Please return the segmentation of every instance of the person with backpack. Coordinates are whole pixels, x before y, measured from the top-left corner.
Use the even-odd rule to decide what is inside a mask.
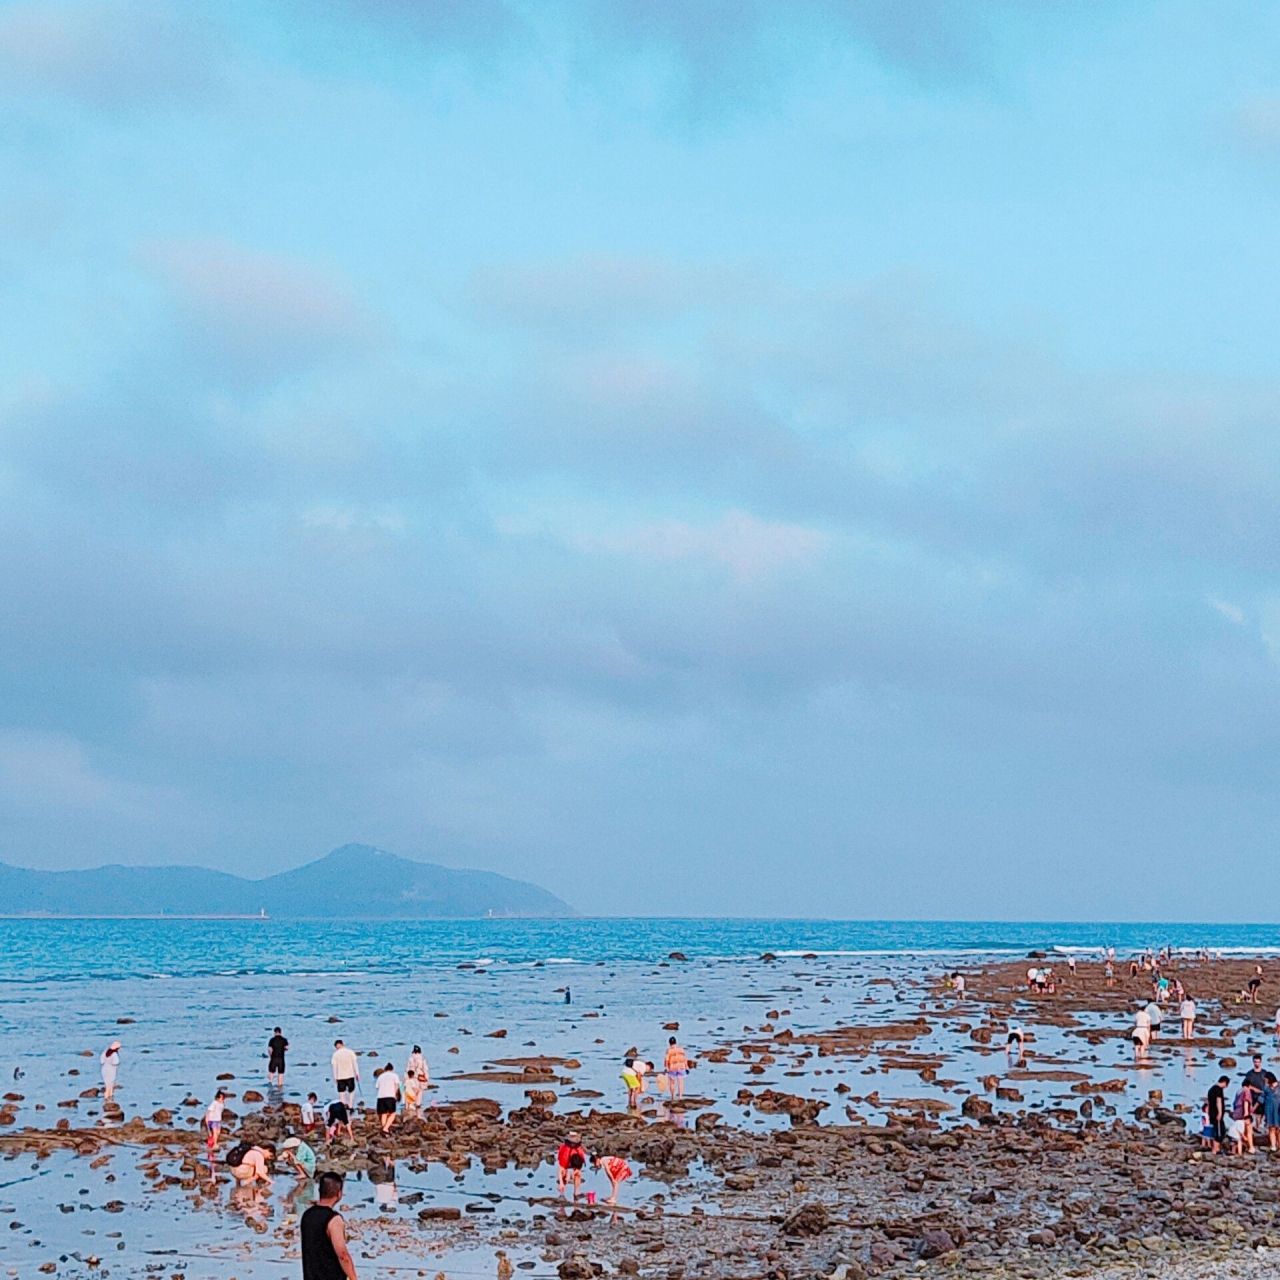
[[[1252,1086],[1245,1079],[1233,1101],[1230,1122],[1228,1126],[1228,1134],[1233,1144],[1233,1152],[1237,1155],[1254,1152],[1253,1121],[1256,1094]]]
[[[328,1171],[321,1174],[318,1185],[317,1202],[306,1209],[299,1222],[303,1280],[357,1280],[357,1273],[347,1245],[344,1220],[336,1207],[342,1196],[343,1180],[340,1174]]]
[[[260,1183],[269,1188],[272,1184],[272,1180],[268,1172],[268,1164],[274,1162],[276,1153],[274,1144],[268,1143],[260,1144],[238,1143],[228,1151],[225,1161],[237,1183],[244,1187]]]

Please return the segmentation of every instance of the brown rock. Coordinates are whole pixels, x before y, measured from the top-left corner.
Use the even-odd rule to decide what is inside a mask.
[[[821,1234],[828,1228],[830,1221],[827,1207],[819,1202],[811,1202],[798,1208],[785,1218],[781,1225],[782,1234],[792,1236],[809,1236]]]
[[[955,1250],[956,1244],[952,1236],[947,1230],[939,1228],[927,1230],[923,1233],[918,1250],[919,1257],[925,1259],[932,1259]]]

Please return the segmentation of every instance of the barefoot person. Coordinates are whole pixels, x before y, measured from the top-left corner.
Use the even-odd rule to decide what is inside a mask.
[[[627,1106],[630,1111],[639,1108],[639,1100],[642,1088],[642,1078],[634,1065],[635,1060],[631,1058],[625,1058],[621,1078],[627,1090]]]
[[[223,1090],[218,1089],[205,1113],[204,1122],[206,1133],[206,1144],[210,1153],[214,1152],[218,1143],[223,1120],[223,1116],[226,1094]]]
[[[1140,1059],[1145,1057],[1151,1041],[1152,1031],[1151,1017],[1147,1007],[1143,1006],[1136,1011],[1134,1025],[1130,1034],[1134,1046],[1135,1058]]]
[[[336,1207],[342,1196],[343,1180],[340,1174],[325,1171],[319,1179],[317,1202],[305,1211],[299,1223],[303,1280],[357,1280],[357,1272],[347,1246],[344,1222]]]
[[[684,1097],[685,1082],[688,1072],[688,1058],[683,1048],[679,1045],[675,1036],[670,1036],[664,1062],[664,1070],[668,1078],[670,1096],[673,1101]]]
[[[616,1206],[620,1185],[632,1176],[632,1170],[625,1160],[617,1156],[606,1156],[594,1155],[591,1162],[593,1167],[604,1172],[610,1183],[610,1195],[606,1203]]]
[[[376,1076],[376,1109],[382,1133],[388,1133],[395,1121],[397,1106],[401,1091],[401,1081],[395,1072],[391,1063],[387,1062],[384,1067]]]
[[[571,1131],[560,1145],[557,1152],[557,1194],[563,1197],[569,1186],[573,1189],[572,1199],[576,1201],[581,1190],[582,1176],[588,1157],[580,1136],[576,1131]]]
[[[1195,1002],[1189,995],[1185,995],[1180,1004],[1179,1011],[1182,1028],[1182,1039],[1187,1040],[1194,1038],[1194,1025],[1197,1011]]]
[[[104,1101],[111,1101],[115,1090],[120,1060],[121,1044],[120,1040],[114,1040],[101,1055],[100,1060]]]
[[[1023,1062],[1025,1054],[1025,1034],[1021,1025],[1015,1022],[1010,1022],[1007,1029],[1006,1052],[1007,1059],[1019,1065]]]
[[[283,1036],[281,1027],[277,1026],[268,1042],[268,1073],[270,1084],[277,1088],[283,1088],[285,1072],[285,1055],[288,1048],[288,1040]]]
[[[335,1042],[335,1050],[331,1059],[331,1069],[339,1099],[344,1102],[349,1110],[354,1106],[356,1088],[360,1078],[358,1061],[354,1052],[345,1046],[343,1040],[339,1039]]]
[[[332,1142],[340,1131],[345,1131],[347,1137],[350,1141],[354,1141],[350,1115],[350,1109],[344,1101],[339,1097],[329,1104],[326,1113],[326,1142]]]
[[[407,1072],[402,1086],[405,1119],[416,1118],[419,1114],[423,1086],[417,1075],[411,1072]]]

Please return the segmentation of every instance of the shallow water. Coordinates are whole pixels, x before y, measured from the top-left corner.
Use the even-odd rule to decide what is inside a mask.
[[[97,1053],[114,1036],[124,1043],[118,1098],[128,1116],[166,1107],[194,1127],[202,1110],[178,1105],[188,1093],[206,1102],[220,1073],[233,1072],[230,1090],[265,1089],[265,1042],[278,1022],[292,1042],[285,1098],[331,1097],[328,1060],[338,1034],[362,1054],[365,1100],[371,1095],[373,1067],[390,1059],[399,1071],[412,1044],[425,1047],[438,1100],[488,1095],[513,1108],[525,1102],[523,1085],[452,1078],[485,1071],[495,1060],[544,1054],[578,1059],[571,1082],[533,1086],[558,1093],[557,1109],[621,1109],[620,1059],[631,1046],[660,1061],[672,1020],[691,1055],[733,1045],[725,1062],[700,1061],[687,1086],[731,1122],[754,1129],[786,1122],[737,1105],[738,1089],[770,1087],[823,1099],[823,1120],[881,1123],[900,1100],[932,1098],[954,1108],[989,1074],[1006,1074],[1003,1048],[975,1045],[958,1027],[981,1019],[983,1009],[930,996],[927,983],[957,963],[1051,947],[1115,944],[1119,953],[1149,943],[1265,950],[1274,932],[1250,927],[867,924],[743,921],[599,921],[348,924],[235,921],[3,921],[0,932],[0,1085],[20,1093],[19,1125],[101,1124],[99,1104],[76,1096],[99,1082]],[[149,1262],[196,1275],[291,1275],[289,1177],[280,1177],[271,1196],[247,1206],[224,1186],[215,1201],[193,1209],[181,1192],[150,1192],[136,1169],[137,1154],[121,1151],[97,1174],[76,1156],[0,1160],[0,1215],[24,1225],[0,1233],[0,1263],[17,1275],[36,1275],[37,1264],[65,1252],[61,1274],[75,1274],[74,1252],[141,1272]],[[1110,1100],[1125,1115],[1155,1087],[1169,1104],[1197,1105],[1217,1069],[1213,1051],[1158,1045],[1150,1066],[1136,1071],[1127,1040],[1093,1046],[1059,1028],[1037,1025],[1031,1008],[1021,1018],[1036,1035],[1028,1065],[1131,1078],[1129,1091]],[[509,1256],[547,1271],[527,1242],[537,1200],[555,1192],[550,1163],[537,1170],[397,1171],[398,1192],[460,1206],[493,1195],[497,1217],[510,1219]],[[406,1206],[380,1214],[367,1181],[348,1184],[352,1220],[365,1231],[377,1265],[492,1276],[494,1221],[477,1251],[437,1250]],[[794,1033],[928,1016],[931,1032],[904,1045],[877,1045],[865,1055],[805,1059],[782,1049],[762,1072],[739,1050],[773,1010]],[[649,1181],[640,1169],[625,1199],[715,1209],[715,1185],[697,1173],[675,1185]],[[1026,1108],[1070,1098],[1070,1084],[1018,1079]],[[937,1082],[926,1082],[902,1052],[943,1058]],[[125,1213],[108,1214],[100,1206],[113,1197],[127,1202]],[[1252,1034],[1243,1027],[1236,1040],[1243,1052]],[[386,1225],[402,1220],[402,1240]],[[677,949],[690,961],[666,960]]]

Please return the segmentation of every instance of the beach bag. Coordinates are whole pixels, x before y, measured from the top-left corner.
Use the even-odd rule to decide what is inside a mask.
[[[229,1167],[234,1168],[243,1164],[251,1145],[245,1142],[240,1142],[233,1146],[226,1154],[223,1162]]]

